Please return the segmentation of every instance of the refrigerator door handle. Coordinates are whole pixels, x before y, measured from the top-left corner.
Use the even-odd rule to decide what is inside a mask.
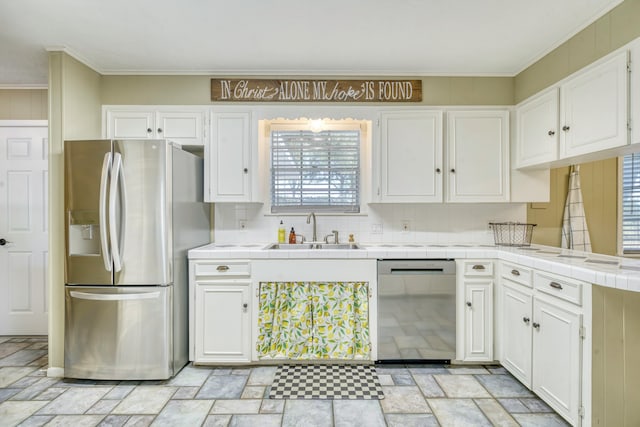
[[[104,260],[104,266],[107,271],[112,271],[112,258],[108,243],[107,226],[107,189],[109,177],[109,172],[111,168],[112,158],[111,152],[104,154],[104,157],[101,175],[99,201],[99,224],[100,240],[103,262]]]
[[[108,301],[137,300],[150,299],[156,299],[160,297],[160,292],[133,293],[113,294],[105,294],[91,293],[76,291],[69,291],[72,298],[87,300]]]
[[[114,154],[109,197],[109,222],[114,271],[117,272],[121,271],[123,264],[122,254],[124,241],[120,237],[125,235],[126,229],[126,195],[122,157],[119,152]],[[118,193],[120,196],[120,219],[121,221],[119,233],[118,226],[116,219],[117,212],[116,210]]]

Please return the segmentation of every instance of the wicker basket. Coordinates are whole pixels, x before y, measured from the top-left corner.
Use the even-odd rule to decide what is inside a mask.
[[[488,223],[493,230],[495,244],[501,246],[530,246],[532,237],[533,227],[537,225],[535,224],[512,222],[505,222],[501,223]]]

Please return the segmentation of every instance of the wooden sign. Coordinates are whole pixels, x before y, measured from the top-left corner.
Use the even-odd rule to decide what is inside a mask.
[[[211,79],[211,101],[251,102],[332,102],[344,103],[355,102],[422,102],[422,80],[322,80],[288,79],[280,80],[258,79]]]

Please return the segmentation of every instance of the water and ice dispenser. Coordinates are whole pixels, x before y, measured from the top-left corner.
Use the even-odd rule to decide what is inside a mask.
[[[68,226],[69,233],[68,237],[69,241],[69,256],[97,256],[101,255],[100,249],[99,216],[98,211],[79,211],[69,211],[68,216],[69,228]]]

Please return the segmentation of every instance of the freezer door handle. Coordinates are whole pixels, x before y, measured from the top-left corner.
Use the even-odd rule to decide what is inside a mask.
[[[105,268],[108,271],[112,271],[112,259],[109,247],[107,233],[107,189],[112,160],[112,156],[110,152],[104,155],[100,184],[99,205],[99,227],[102,256]]]
[[[87,300],[108,301],[139,300],[148,299],[156,299],[160,297],[160,292],[133,293],[113,294],[105,294],[91,293],[76,291],[69,291],[72,298]]]
[[[120,237],[125,235],[126,223],[126,197],[122,157],[120,153],[114,153],[113,164],[110,184],[109,205],[109,224],[114,271],[118,272],[122,270],[123,263],[122,254],[124,240]],[[120,230],[118,230],[116,203],[118,194],[120,195]]]

